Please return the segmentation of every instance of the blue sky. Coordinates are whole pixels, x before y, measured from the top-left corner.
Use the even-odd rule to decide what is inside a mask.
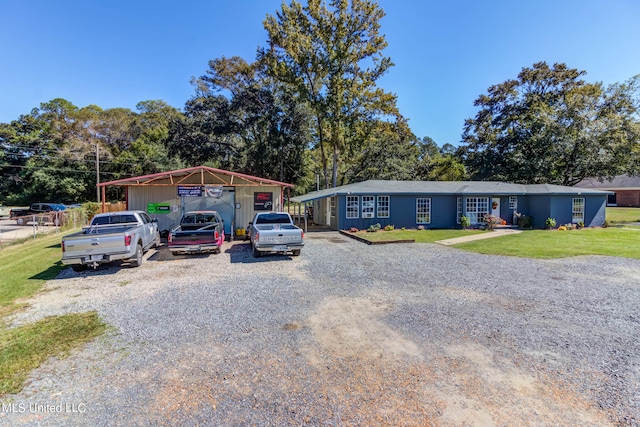
[[[262,22],[267,14],[274,14],[282,5],[281,0],[191,1],[141,1],[0,0],[0,122],[9,122],[54,98],[65,98],[80,108],[93,103],[103,108],[125,107],[134,110],[137,102],[159,98],[179,109],[195,93],[189,79],[204,74],[210,59],[239,55],[251,62],[259,45],[264,45],[267,37]],[[570,67],[588,71],[585,80],[607,85],[627,80],[640,72],[640,2],[635,0],[543,0],[528,2],[509,0],[460,1],[396,0],[378,0],[386,15],[381,24],[389,45],[385,52],[396,65],[378,82],[381,87],[397,95],[399,108],[418,137],[429,136],[440,145],[447,143],[458,145],[464,121],[477,113],[472,102],[490,86],[516,77],[520,70],[539,61],[566,63]]]

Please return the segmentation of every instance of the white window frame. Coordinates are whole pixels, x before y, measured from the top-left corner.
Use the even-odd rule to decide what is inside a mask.
[[[361,206],[362,218],[375,218],[375,214],[376,198],[375,196],[362,196],[362,202]],[[369,202],[370,206],[365,206],[365,202]],[[371,216],[366,215],[371,213]]]
[[[457,197],[457,224],[459,224],[461,223],[462,211],[462,197]]]
[[[517,196],[509,196],[509,209],[516,210],[517,210]]]
[[[431,224],[431,198],[416,198],[416,224]]]
[[[360,202],[359,204],[360,197],[358,196],[346,196],[346,205],[345,214],[347,219],[355,219],[359,218],[359,212]],[[354,207],[350,207],[349,204],[355,202],[356,204],[354,209]]]
[[[377,217],[380,218],[389,218],[390,216],[390,196],[378,196],[377,203]]]
[[[480,223],[484,221],[483,215],[490,214],[489,207],[489,197],[467,197],[465,205],[466,205],[466,215],[470,220],[470,224],[476,224]]]
[[[331,218],[335,218],[336,216],[336,196],[332,196],[334,197],[330,197],[330,214]]]
[[[584,222],[585,206],[585,198],[572,198],[572,223]]]

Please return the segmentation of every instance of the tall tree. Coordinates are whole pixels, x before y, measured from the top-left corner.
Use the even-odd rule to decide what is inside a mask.
[[[259,59],[267,63],[271,74],[282,82],[295,88],[301,99],[309,104],[314,114],[315,124],[316,148],[321,152],[320,160],[326,188],[337,185],[339,167],[344,155],[359,143],[357,129],[358,123],[382,117],[397,115],[396,97],[377,87],[376,82],[393,65],[390,59],[381,53],[387,45],[384,35],[380,35],[380,21],[385,14],[375,1],[365,0],[322,0],[309,0],[306,7],[294,0],[290,5],[283,4],[276,16],[267,16],[264,25],[269,35],[268,47],[259,50]],[[329,162],[332,172],[329,181]]]
[[[288,182],[299,184],[306,178],[305,153],[309,139],[309,115],[304,103],[286,87],[266,75],[261,63],[250,64],[240,57],[222,58],[209,61],[209,68],[205,75],[191,82],[196,86],[196,95],[186,105],[184,119],[175,124],[172,141],[173,150],[179,153],[186,161],[202,163],[208,162],[218,166]]]
[[[588,83],[581,79],[585,72],[569,68],[564,64],[555,64],[551,68],[544,62],[538,62],[531,68],[523,68],[516,79],[492,86],[474,102],[480,109],[474,119],[466,119],[463,136],[465,145],[461,146],[458,153],[474,179],[511,181],[525,183],[549,183],[572,185],[587,177],[604,177],[616,175],[628,169],[630,148],[638,143],[637,114],[630,88],[636,83],[617,85],[606,89],[599,83]]]

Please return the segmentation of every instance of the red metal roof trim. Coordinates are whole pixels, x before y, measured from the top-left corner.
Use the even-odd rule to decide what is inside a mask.
[[[96,185],[102,187],[112,185],[142,185],[164,178],[169,178],[173,184],[173,179],[175,174],[180,174],[187,173],[185,177],[178,181],[181,182],[188,177],[191,176],[199,171],[202,175],[206,171],[212,176],[217,177],[216,173],[233,177],[228,185],[232,185],[234,177],[241,178],[259,185],[269,184],[287,187],[294,187],[294,185],[278,181],[229,171],[203,166],[188,168],[183,169],[129,178],[106,182],[102,182]]]

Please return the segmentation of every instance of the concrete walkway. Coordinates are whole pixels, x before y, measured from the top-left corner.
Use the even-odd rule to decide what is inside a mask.
[[[477,240],[481,240],[513,234],[517,234],[521,233],[521,230],[509,229],[496,229],[498,230],[490,231],[485,233],[477,234],[461,237],[436,241],[436,243],[448,246]]]

